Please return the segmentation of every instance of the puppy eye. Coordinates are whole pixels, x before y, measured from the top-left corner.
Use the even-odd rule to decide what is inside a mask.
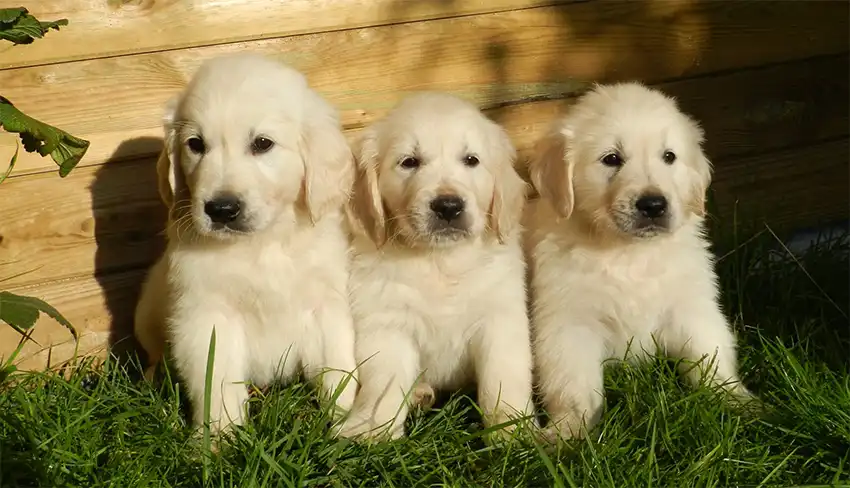
[[[671,151],[667,150],[663,155],[663,158],[664,162],[668,164],[672,164],[677,158],[676,154]]]
[[[202,138],[195,136],[189,138],[186,142],[186,144],[190,150],[192,152],[199,155],[205,153],[205,144]]]
[[[615,153],[611,153],[604,156],[601,160],[604,165],[612,167],[618,167],[623,166],[624,162],[622,158],[619,154]]]
[[[469,167],[475,167],[480,163],[479,159],[476,156],[472,155],[466,155],[463,160],[464,164]]]
[[[254,155],[261,154],[266,152],[271,149],[274,145],[274,141],[264,137],[258,137],[254,139],[251,145],[251,150]]]
[[[421,163],[419,159],[414,157],[404,157],[399,163],[400,166],[405,169],[414,169],[419,167]]]

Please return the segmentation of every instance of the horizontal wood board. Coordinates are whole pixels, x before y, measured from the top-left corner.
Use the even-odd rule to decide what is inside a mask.
[[[443,1],[421,0],[323,0],[318,8],[316,0],[252,0],[236,2],[169,0],[0,0],[0,8],[14,8],[25,4],[30,13],[42,20],[69,19],[70,23],[61,29],[61,34],[52,32],[41,41],[27,46],[1,45],[0,50],[0,68],[21,67],[185,48],[374,26],[502,11],[569,2],[564,0],[453,0]]]

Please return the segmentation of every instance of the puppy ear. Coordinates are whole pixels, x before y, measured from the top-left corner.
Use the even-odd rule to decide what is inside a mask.
[[[379,150],[377,136],[377,131],[374,127],[366,129],[358,142],[357,157],[357,168],[354,186],[354,194],[351,204],[351,210],[366,232],[379,247],[387,240],[386,218],[378,184],[377,170],[379,163]]]
[[[691,176],[693,182],[690,189],[690,196],[688,200],[688,208],[695,214],[700,217],[706,216],[706,194],[712,178],[712,165],[710,161],[706,156],[702,148],[702,144],[704,139],[704,133],[700,126],[689,117],[687,121],[691,128],[693,135],[693,142],[698,151],[693,164],[690,168]]]
[[[305,168],[304,195],[305,203],[311,219],[314,224],[330,210],[341,209],[350,197],[354,176],[354,165],[353,156],[341,129],[339,117],[335,110],[315,92],[309,89],[306,93],[305,118],[300,141],[300,149]]]
[[[546,135],[536,143],[532,156],[528,164],[529,175],[535,189],[541,197],[549,201],[558,214],[564,218],[568,218],[572,213],[575,201],[573,183],[574,160],[568,152],[568,147],[573,136],[573,131],[566,122],[561,121],[551,127]]]
[[[526,184],[520,177],[513,166],[516,158],[516,151],[508,136],[501,127],[494,125],[495,129],[494,140],[491,146],[497,152],[496,167],[493,174],[495,183],[489,214],[489,226],[496,234],[501,243],[505,243],[512,234],[519,228],[526,199]]]
[[[691,195],[688,206],[698,217],[705,217],[706,213],[706,194],[711,181],[712,164],[701,150],[696,161],[696,166],[691,170],[694,181],[691,190]]]
[[[173,96],[166,104],[162,121],[164,132],[164,146],[159,156],[156,167],[159,194],[163,202],[169,209],[173,208],[179,190],[184,184],[182,172],[177,158],[180,144],[177,138],[175,123],[176,114],[179,103],[179,96]]]

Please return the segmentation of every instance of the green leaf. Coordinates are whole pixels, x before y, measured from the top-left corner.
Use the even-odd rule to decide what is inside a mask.
[[[6,180],[5,179],[9,177],[14,168],[15,163],[19,152],[20,146],[16,144],[16,150],[12,158],[6,171],[3,175],[0,175],[0,183]]]
[[[37,152],[42,156],[50,155],[59,167],[59,175],[64,178],[79,162],[86,152],[89,146],[89,141],[77,138],[59,129],[39,121],[22,113],[7,99],[0,95],[0,126],[11,132],[19,133],[26,152]]]
[[[53,307],[39,298],[18,295],[5,291],[0,291],[0,320],[8,324],[17,330],[22,333],[35,325],[40,313],[44,313],[55,320],[69,330],[76,340],[77,332],[70,322]]]
[[[0,39],[4,39],[12,42],[15,44],[28,44],[33,42],[36,38],[42,38],[51,29],[59,30],[60,26],[69,24],[66,18],[55,21],[40,21],[35,17],[29,14],[25,8],[9,8],[7,9],[0,9]]]
[[[23,15],[28,13],[28,10],[22,7],[16,8],[10,8],[0,9],[0,29],[6,28],[4,24],[13,24],[17,19]]]

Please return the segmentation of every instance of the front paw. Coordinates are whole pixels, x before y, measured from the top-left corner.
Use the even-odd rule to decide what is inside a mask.
[[[335,426],[332,433],[333,437],[342,437],[360,442],[364,442],[368,443],[399,439],[404,436],[403,426],[394,427],[389,423],[377,424],[373,419],[354,414]]]
[[[431,410],[436,401],[436,394],[433,388],[429,384],[422,382],[418,382],[411,394],[410,402],[411,406],[416,407],[423,411]]]
[[[756,415],[765,415],[768,411],[767,406],[753,393],[740,383],[736,383],[725,389],[727,399],[733,407]]]
[[[571,414],[563,417],[558,421],[550,421],[540,432],[539,437],[542,442],[549,444],[557,444],[566,441],[584,439],[588,433],[588,429],[583,417],[575,414]]]
[[[539,431],[539,425],[537,421],[534,417],[514,417],[500,416],[501,422],[488,422],[487,424],[491,426],[496,426],[504,424],[488,433],[484,438],[485,443],[495,446],[517,441],[531,440],[532,436]]]

